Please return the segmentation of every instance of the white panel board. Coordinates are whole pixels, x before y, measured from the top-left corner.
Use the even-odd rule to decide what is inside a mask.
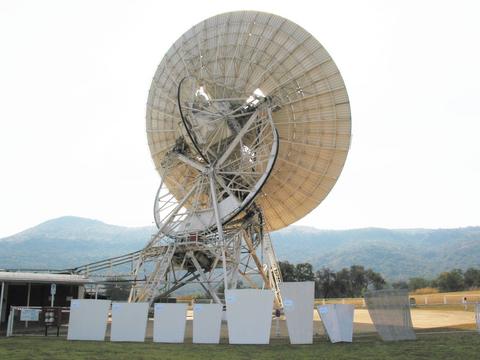
[[[108,313],[110,306],[110,300],[71,299],[69,323],[67,339],[70,340],[89,340],[104,341],[106,330],[108,317]]]
[[[153,340],[154,342],[173,343],[181,343],[184,341],[186,324],[187,304],[185,303],[178,304],[170,303],[156,303],[154,309],[154,321]]]
[[[292,344],[313,344],[313,322],[314,300],[314,282],[284,282],[280,284],[280,290],[282,297],[287,326],[290,342]]]
[[[318,306],[317,309],[321,319],[329,338],[332,343],[341,342],[352,342],[353,330],[354,305],[344,304],[327,304],[329,305]]]
[[[114,303],[112,305],[112,312],[111,335],[110,337],[111,341],[126,341],[143,342],[145,339],[148,316],[149,303]]]
[[[222,305],[218,304],[195,304],[193,310],[193,343],[205,343],[218,344],[220,340],[220,335],[222,315]]]
[[[272,317],[273,302],[274,296],[272,290],[240,289],[234,290],[226,290],[226,296],[227,316],[229,339],[229,344],[269,344]]]

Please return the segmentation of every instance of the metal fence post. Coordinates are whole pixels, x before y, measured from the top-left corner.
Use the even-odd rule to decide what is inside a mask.
[[[8,337],[12,336],[13,324],[14,310],[13,306],[10,311],[9,318],[8,317],[7,329],[6,336]]]

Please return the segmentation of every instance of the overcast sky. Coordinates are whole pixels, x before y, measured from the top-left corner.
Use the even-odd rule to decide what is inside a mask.
[[[397,228],[428,227],[438,228],[479,225],[480,188],[480,7],[478,2],[454,1],[191,1],[7,1],[0,0],[0,238],[55,217],[72,215],[98,219],[113,224],[136,226],[153,224],[152,206],[159,179],[150,157],[145,131],[145,107],[150,83],[157,66],[172,43],[194,24],[219,13],[236,10],[260,10],[287,17],[314,35],[328,50],[342,73],[351,101],[353,129],[352,147],[340,179],[325,201],[298,224],[322,228],[392,227]]]

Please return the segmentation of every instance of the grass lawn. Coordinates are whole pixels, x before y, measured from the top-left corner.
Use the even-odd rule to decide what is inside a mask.
[[[63,338],[24,337],[0,338],[0,359],[16,360],[21,359],[66,359],[70,360],[83,359],[196,359],[316,359],[399,359],[478,359],[480,352],[480,334],[471,332],[452,332],[448,334],[443,333],[435,334],[418,334],[417,341],[386,343],[373,336],[355,338],[352,344],[330,344],[324,339],[320,338],[312,345],[289,345],[285,339],[272,341],[270,345],[229,345],[225,344],[215,345],[174,344],[140,343],[81,342],[77,341],[68,341]]]

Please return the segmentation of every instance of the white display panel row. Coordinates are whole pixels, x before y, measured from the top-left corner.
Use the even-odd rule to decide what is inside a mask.
[[[226,290],[226,315],[228,330],[229,344],[268,344],[270,339],[274,293],[270,290],[244,289]],[[285,316],[291,344],[312,344],[313,338],[314,282],[309,282],[281,283]],[[108,314],[111,302],[107,300],[85,300],[72,300],[68,333],[68,340],[92,340],[103,341],[107,330]],[[113,302],[112,307],[112,319],[110,337],[110,341],[131,341],[142,342],[146,338],[149,303],[123,303]],[[187,310],[187,303],[158,303],[154,305],[153,341],[163,343],[183,343],[185,337]],[[222,317],[222,304],[195,304],[193,310],[193,343],[203,343],[218,344],[220,340]],[[318,308],[321,317],[331,341],[351,341],[353,325],[353,307],[335,305]]]
[[[72,300],[67,340],[87,340],[104,341],[107,329],[108,315],[111,302],[107,300],[100,300],[79,299]],[[144,342],[147,328],[149,303],[112,303],[112,316],[110,341],[129,341]],[[166,304],[160,303],[155,305],[154,315],[153,342],[184,342],[187,304]]]
[[[227,290],[227,314],[230,343],[235,344],[257,343],[264,344],[269,342],[272,310],[273,306],[273,293],[268,290]],[[104,341],[107,329],[108,313],[111,302],[107,300],[84,300],[72,300],[68,336],[68,340],[89,340]],[[145,341],[148,318],[148,303],[113,303],[110,341]],[[158,303],[154,305],[153,341],[163,343],[184,343],[187,309],[187,303]],[[198,304],[194,306],[193,343],[219,343],[222,317],[222,305],[216,304]],[[252,329],[251,323],[257,324]]]

